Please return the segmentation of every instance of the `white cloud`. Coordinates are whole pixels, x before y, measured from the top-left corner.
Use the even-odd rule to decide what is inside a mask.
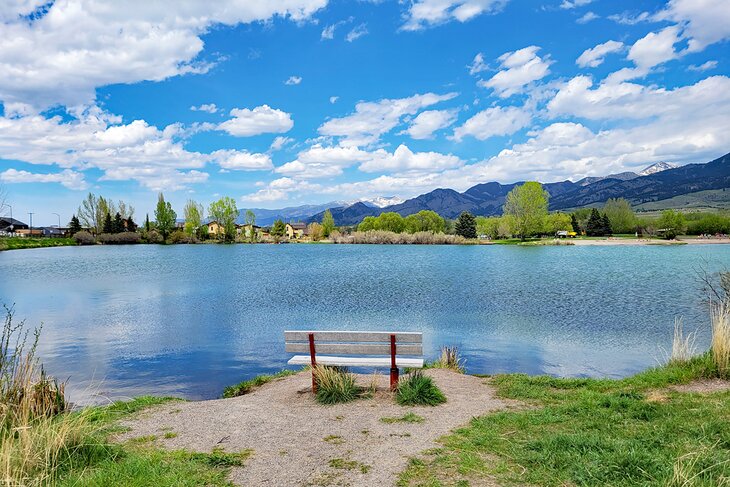
[[[608,19],[620,24],[627,25],[635,25],[643,22],[647,22],[651,20],[651,15],[647,12],[643,12],[636,14],[629,12],[624,12],[621,14],[616,14],[608,16]]]
[[[686,68],[692,71],[698,71],[700,72],[710,70],[716,68],[718,64],[718,62],[714,60],[710,60],[700,65],[691,65]]]
[[[594,0],[563,0],[559,7],[562,9],[572,9],[590,4]]]
[[[482,14],[497,13],[507,4],[509,0],[416,0],[409,3],[409,7],[405,16],[405,22],[401,29],[409,31],[413,31],[455,20],[461,22],[466,22]]]
[[[428,110],[420,113],[411,121],[409,127],[404,131],[414,139],[427,139],[433,137],[434,132],[447,127],[451,125],[455,122],[457,113],[455,110]]]
[[[580,55],[575,63],[581,67],[597,67],[603,63],[606,55],[616,52],[621,51],[624,47],[623,43],[616,41],[610,40],[604,43],[599,44],[592,48],[586,50]]]
[[[218,125],[218,129],[226,132],[231,135],[241,137],[245,137],[269,133],[284,133],[290,130],[294,124],[289,114],[280,110],[271,108],[267,105],[262,105],[251,110],[247,108],[240,109],[236,108],[229,111],[232,118]]]
[[[10,168],[0,174],[0,181],[8,183],[59,183],[68,189],[77,190],[86,190],[89,186],[85,180],[83,174],[69,169],[64,170],[59,173],[32,173],[27,171]]]
[[[365,35],[369,33],[368,32],[365,22],[353,28],[350,32],[349,32],[345,38],[347,42],[352,42]]]
[[[342,137],[340,144],[354,146],[368,145],[378,141],[380,136],[390,131],[401,122],[402,117],[406,115],[413,115],[422,109],[456,97],[458,93],[449,93],[442,95],[427,93],[399,99],[385,99],[374,102],[361,102],[357,103],[353,114],[340,118],[331,119],[320,126],[318,130],[321,135],[327,136]]]
[[[327,25],[322,31],[321,34],[321,39],[326,40],[330,40],[334,39],[335,29],[336,31],[337,24]]]
[[[297,154],[296,160],[284,164],[276,168],[277,173],[301,179],[312,179],[333,177],[342,174],[344,169],[358,163],[362,163],[372,158],[372,153],[353,147],[344,147],[338,146],[328,147],[317,144]]]
[[[685,35],[688,39],[688,52],[700,52],[707,46],[714,43],[730,39],[730,6],[726,0],[670,0],[665,9],[655,17],[659,20],[667,20],[676,22],[683,27]]]
[[[630,49],[627,58],[635,63],[639,69],[649,69],[657,65],[676,58],[678,56],[673,46],[681,39],[680,30],[677,26],[671,26],[655,33],[653,32],[648,34],[643,38],[638,40]]]
[[[476,114],[454,130],[454,139],[458,141],[462,140],[466,136],[472,136],[479,140],[485,140],[491,137],[498,136],[510,135],[529,125],[532,118],[531,114],[523,108],[515,107],[494,107],[486,109]]]
[[[286,145],[295,141],[292,138],[283,136],[277,136],[274,140],[270,146],[269,151],[278,151],[282,149]]]
[[[448,155],[435,152],[422,152],[414,153],[407,146],[400,144],[392,154],[387,153],[381,149],[373,153],[373,157],[360,165],[359,169],[364,172],[384,172],[407,173],[426,173],[459,167],[463,165],[461,159],[456,156],[449,154]]]
[[[268,170],[273,169],[273,164],[269,155],[260,153],[251,153],[247,151],[225,150],[218,150],[211,154],[212,158],[218,163],[221,168],[229,170],[241,170],[245,171]]]
[[[469,68],[469,72],[472,76],[488,69],[488,65],[485,62],[484,57],[482,53],[477,53],[474,58],[472,62],[468,67]]]
[[[69,0],[54,2],[40,18],[28,20],[19,16],[46,2],[4,2],[0,16],[0,100],[11,109],[17,104],[30,104],[36,111],[58,103],[72,107],[92,104],[95,98],[95,88],[115,83],[133,83],[144,80],[158,81],[174,76],[208,71],[216,59],[199,59],[204,44],[201,37],[215,24],[232,25],[269,20],[277,16],[299,21],[306,19],[326,5],[327,0],[275,0],[264,2],[249,2],[237,0],[224,0],[213,2],[179,2],[175,0],[159,0],[151,2],[106,2],[98,0]]]
[[[292,75],[283,83],[286,85],[299,85],[302,81],[302,77],[298,76]]]
[[[543,60],[537,53],[540,48],[536,46],[531,46],[512,52],[507,52],[498,58],[501,64],[501,70],[488,80],[478,82],[480,86],[493,89],[498,96],[505,98],[513,95],[522,91],[525,86],[533,82],[544,78],[549,72],[550,61]]]
[[[601,17],[595,13],[591,11],[589,11],[575,21],[580,24],[585,24],[597,19]]]
[[[203,104],[199,106],[191,106],[190,109],[192,111],[201,111],[209,113],[214,113],[218,112],[218,108],[215,104],[211,103],[212,104]]]
[[[337,102],[339,98],[339,96],[331,96],[329,99],[330,103],[333,104]]]

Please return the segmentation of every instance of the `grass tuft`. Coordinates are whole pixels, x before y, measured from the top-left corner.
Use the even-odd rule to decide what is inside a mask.
[[[317,390],[316,399],[319,403],[328,405],[353,401],[362,395],[364,391],[355,383],[355,376],[344,369],[326,366],[318,366],[313,369],[313,373],[317,384]]]
[[[223,398],[230,398],[244,395],[249,393],[256,388],[261,386],[274,380],[293,375],[297,373],[297,371],[287,370],[286,369],[273,374],[260,375],[251,379],[226,387],[223,392]]]
[[[712,336],[710,351],[719,376],[725,379],[730,379],[730,306],[724,302],[719,304],[714,305],[711,314]]]
[[[410,412],[401,417],[386,417],[380,418],[380,421],[387,424],[400,423],[422,423],[426,419],[412,412]]]
[[[434,383],[431,377],[424,374],[419,370],[416,370],[403,377],[399,382],[396,394],[396,399],[398,404],[406,406],[423,405],[435,406],[446,402],[446,398],[440,389]]]
[[[675,320],[673,341],[671,354],[669,358],[669,363],[681,364],[686,363],[694,356],[696,355],[696,347],[695,343],[696,337],[696,333],[691,331],[688,335],[684,335],[681,316],[674,319]]]
[[[465,359],[461,358],[458,348],[455,346],[445,346],[441,348],[441,353],[438,360],[428,363],[424,368],[438,368],[451,370],[460,373],[465,373]]]

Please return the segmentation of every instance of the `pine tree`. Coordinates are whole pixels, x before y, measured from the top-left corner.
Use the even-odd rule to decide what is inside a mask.
[[[125,220],[125,225],[127,233],[128,232],[136,232],[137,230],[137,226],[132,217],[130,217]]]
[[[114,220],[112,224],[112,233],[120,233],[124,232],[125,228],[124,227],[124,223],[120,213],[118,212],[117,212],[114,218]]]
[[[107,211],[104,221],[102,229],[102,233],[108,234],[113,233],[113,225],[111,216]]]
[[[575,215],[576,214],[571,214],[571,224],[573,231],[577,233],[578,234],[580,234],[580,226]]]
[[[79,219],[74,215],[73,215],[69,224],[69,231],[71,235],[73,235],[78,232],[81,231],[81,227]]]
[[[465,238],[473,239],[477,237],[476,224],[476,220],[474,216],[470,213],[465,211],[461,213],[457,219],[455,226],[455,233]]]
[[[611,223],[609,217],[604,213],[601,219],[602,223],[602,229],[603,235],[612,235],[613,233]]]
[[[603,220],[600,214],[596,208],[591,209],[591,213],[586,225],[586,234],[589,236],[604,236],[604,229]]]
[[[145,224],[145,231],[148,232],[150,231],[150,227],[151,227],[149,218],[149,214],[146,215]]]

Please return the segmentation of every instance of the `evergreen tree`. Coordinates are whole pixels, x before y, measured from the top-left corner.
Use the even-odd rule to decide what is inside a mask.
[[[580,226],[578,222],[575,214],[571,214],[571,224],[573,231],[577,233],[578,234],[580,234]]]
[[[145,224],[145,231],[148,232],[150,231],[150,227],[151,227],[149,218],[149,214],[146,214]]]
[[[107,212],[105,217],[104,220],[102,228],[102,233],[108,234],[113,233],[113,225],[111,215]]]
[[[69,231],[71,235],[73,235],[78,232],[81,231],[81,227],[79,219],[74,215],[73,215],[69,224]]]
[[[137,230],[137,224],[134,222],[132,217],[130,217],[125,220],[125,225],[127,233],[128,232],[136,232]]]
[[[603,220],[600,214],[596,208],[591,209],[591,213],[586,225],[586,234],[589,236],[604,236],[604,227]]]
[[[277,243],[280,238],[285,234],[286,226],[282,220],[277,219],[274,223],[271,229],[270,233],[274,238]]]
[[[476,219],[470,212],[464,211],[458,216],[455,226],[455,233],[465,238],[473,239],[477,238],[476,223]]]
[[[611,222],[607,214],[605,212],[601,218],[602,222],[602,227],[603,235],[611,235],[613,234]]]
[[[114,218],[112,225],[112,233],[120,233],[124,232],[125,228],[124,226],[124,222],[120,213],[118,212],[117,212]]]

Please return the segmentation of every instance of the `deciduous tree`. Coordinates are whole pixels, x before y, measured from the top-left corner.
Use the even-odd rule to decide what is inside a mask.
[[[165,201],[163,193],[159,193],[157,207],[156,205],[155,216],[156,227],[162,237],[164,242],[174,229],[177,216],[170,203]]]
[[[659,230],[663,230],[663,236],[667,239],[674,239],[685,231],[686,227],[686,220],[684,216],[681,212],[669,209],[662,212],[662,214],[657,223]]]
[[[503,210],[504,214],[512,218],[514,227],[512,233],[519,236],[523,240],[530,236],[540,233],[544,226],[544,221],[548,214],[548,205],[549,195],[538,182],[527,182],[522,185],[515,187],[507,196]]]
[[[335,222],[331,212],[328,208],[324,213],[321,224],[323,228],[323,234],[325,238],[329,237],[335,229]]]
[[[209,214],[212,219],[217,221],[224,229],[224,234],[223,236],[226,241],[233,241],[236,235],[235,222],[238,216],[238,211],[235,200],[230,197],[224,197],[215,202],[211,203],[209,210]]]
[[[282,220],[277,219],[272,226],[270,233],[274,238],[277,243],[280,239],[280,238],[284,236],[286,228],[286,226]]]
[[[187,202],[184,208],[184,215],[185,221],[184,230],[187,235],[191,237],[198,235],[202,222],[204,209],[202,204],[200,204],[191,199],[187,201]]]
[[[607,200],[603,208],[604,214],[608,217],[612,231],[611,233],[635,233],[637,225],[637,218],[629,202],[623,198],[612,198]]]

